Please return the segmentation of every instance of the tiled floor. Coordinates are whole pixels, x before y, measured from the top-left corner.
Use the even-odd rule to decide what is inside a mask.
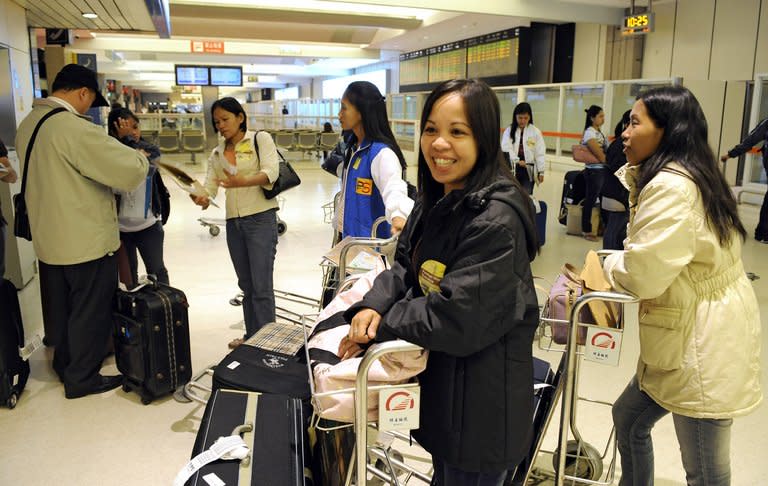
[[[168,485],[188,459],[203,409],[195,403],[179,403],[168,397],[144,407],[136,396],[119,390],[76,400],[65,400],[63,389],[50,368],[51,351],[42,349],[31,358],[32,376],[16,410],[0,409],[0,486],[75,485]],[[223,217],[223,209],[212,208],[203,214],[178,188],[170,185],[173,201],[170,220],[166,226],[165,256],[172,284],[184,290],[189,298],[193,364],[195,370],[218,361],[227,353],[226,343],[240,335],[241,308],[228,305],[228,300],[238,291],[223,232],[215,238],[196,221],[201,216]],[[335,178],[318,169],[316,163],[308,161],[297,163],[303,182],[301,187],[286,194],[286,201],[280,215],[289,227],[279,241],[275,275],[275,287],[317,297],[320,293],[321,271],[318,264],[331,242],[331,230],[323,221],[322,205],[331,200],[337,185]],[[755,414],[735,420],[732,436],[733,485],[768,485],[768,472],[762,468],[768,449],[768,407],[763,406]],[[565,229],[555,219],[563,174],[552,170],[535,194],[549,203],[547,243],[534,265],[535,274],[552,279],[564,261],[579,263],[588,249],[599,245],[565,234]],[[633,374],[637,352],[636,329],[625,334],[621,360],[618,368],[585,363],[580,377],[581,395],[612,402]],[[685,485],[671,419],[665,417],[655,429],[657,486]],[[754,282],[764,324],[768,319],[768,247],[749,239],[744,248],[746,269],[764,277]],[[587,441],[601,450],[611,428],[608,408],[587,403],[579,408],[580,429]],[[20,295],[27,332],[42,328],[38,279],[33,279]],[[757,207],[742,206],[742,214],[750,233],[757,220]],[[556,363],[560,355],[536,349],[536,354]],[[113,357],[105,362],[105,373],[116,371]],[[545,447],[553,447],[554,427],[547,436]],[[202,166],[185,166],[203,177]],[[550,464],[548,456],[541,461]],[[764,332],[763,345],[768,341]]]

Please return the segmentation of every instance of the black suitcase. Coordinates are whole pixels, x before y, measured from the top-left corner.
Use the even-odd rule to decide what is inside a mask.
[[[583,170],[578,171],[569,171],[564,176],[561,200],[560,211],[558,215],[558,221],[563,225],[567,225],[567,204],[578,205],[585,197],[585,183]]]
[[[193,458],[210,447],[218,438],[233,435],[233,431],[241,425],[250,424],[253,430],[243,432],[243,438],[250,451],[249,462],[237,460],[219,460],[209,463],[193,474],[185,484],[189,486],[209,486],[214,475],[220,480],[214,484],[249,486],[303,486],[312,482],[308,467],[308,440],[306,434],[305,411],[301,400],[279,395],[263,394],[231,390],[216,390],[208,401],[192,453]]]
[[[547,214],[548,208],[546,202],[541,200],[537,200],[538,206],[536,208],[535,221],[536,225],[538,238],[540,247],[544,245],[546,241],[546,228]]]
[[[533,356],[534,382],[534,409],[531,441],[528,453],[517,467],[509,472],[505,482],[505,486],[524,486],[525,478],[535,459],[540,441],[543,437],[548,418],[551,414],[559,380],[561,376],[564,359],[561,359],[560,367],[556,373],[552,370],[549,362]]]
[[[27,382],[30,372],[29,362],[20,356],[19,351],[25,344],[25,340],[22,320],[16,288],[10,281],[0,278],[0,404],[13,409]]]
[[[142,403],[149,404],[153,399],[172,393],[191,379],[192,374],[187,299],[182,291],[162,284],[150,284],[128,292],[118,290],[115,297],[114,316],[114,332],[115,352],[117,367],[125,378],[123,387],[125,391],[135,390],[141,395]]]
[[[297,357],[265,350],[244,344],[237,347],[229,354],[215,367],[212,382],[212,390],[222,389],[220,388],[279,394],[306,400],[310,398],[309,372],[306,363],[299,357],[303,355],[303,349]]]

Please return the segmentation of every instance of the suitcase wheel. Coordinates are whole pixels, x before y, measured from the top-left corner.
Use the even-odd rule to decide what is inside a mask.
[[[122,390],[127,393],[131,392],[131,390],[130,386],[125,383],[122,386]]]
[[[278,220],[277,225],[277,231],[279,236],[282,236],[287,230],[287,223],[286,223],[282,220]]]
[[[209,233],[214,237],[219,235],[220,233],[220,228],[216,225],[213,225],[209,226]]]
[[[144,396],[142,396],[141,399],[141,403],[144,405],[149,405],[152,401],[152,399],[148,397]]]
[[[7,407],[10,409],[14,409],[18,402],[18,393],[16,392],[12,392],[6,403]]]

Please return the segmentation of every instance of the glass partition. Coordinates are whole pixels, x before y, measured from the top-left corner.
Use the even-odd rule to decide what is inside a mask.
[[[548,150],[555,150],[558,137],[556,134],[561,131],[558,128],[558,120],[560,97],[560,87],[531,88],[526,90],[526,100],[531,106],[533,114],[534,125],[542,131],[544,135],[544,139]]]
[[[518,102],[518,89],[503,88],[496,91],[497,96],[500,104],[501,118],[501,123],[502,127],[511,124],[514,109]]]
[[[613,85],[613,98],[610,125],[607,119],[602,131],[607,136],[612,136],[616,125],[625,111],[630,110],[638,95],[644,91],[655,87],[672,85],[672,81],[668,79],[667,80],[651,81],[646,81],[618,82]]]

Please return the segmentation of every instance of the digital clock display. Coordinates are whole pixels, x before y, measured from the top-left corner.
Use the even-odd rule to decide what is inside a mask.
[[[648,12],[648,13],[637,14],[624,17],[622,28],[622,35],[643,34],[654,31],[654,20],[653,13]]]

